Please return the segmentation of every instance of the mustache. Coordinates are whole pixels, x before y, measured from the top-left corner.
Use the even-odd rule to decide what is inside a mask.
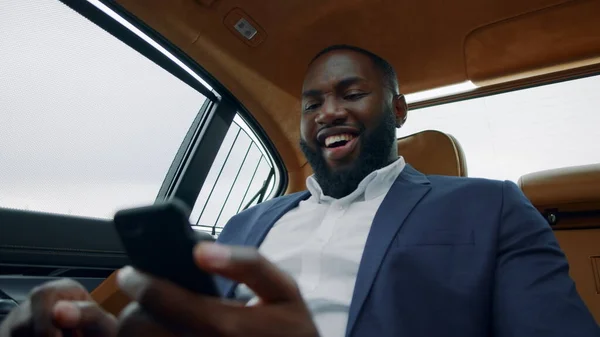
[[[360,123],[356,123],[352,124],[329,124],[318,128],[316,134],[318,134],[323,131],[329,129],[339,127],[348,127],[356,129],[361,133],[362,133],[366,130],[366,126],[364,124]],[[315,138],[316,140],[316,135]]]

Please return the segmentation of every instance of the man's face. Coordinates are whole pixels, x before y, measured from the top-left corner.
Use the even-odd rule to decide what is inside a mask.
[[[390,89],[383,85],[382,75],[367,56],[353,51],[339,50],[322,55],[310,66],[303,85],[301,131],[301,147],[313,169],[315,175],[325,194],[338,198],[342,197],[353,191],[364,177],[373,171],[385,166],[397,158],[396,139],[395,133],[399,118],[403,119],[406,113],[404,100],[395,96]]]

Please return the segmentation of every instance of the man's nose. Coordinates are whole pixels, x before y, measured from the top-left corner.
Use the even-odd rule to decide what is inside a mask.
[[[334,125],[343,123],[347,118],[347,113],[345,109],[340,105],[338,103],[336,99],[332,97],[328,97],[324,102],[315,120],[317,124],[324,125]]]

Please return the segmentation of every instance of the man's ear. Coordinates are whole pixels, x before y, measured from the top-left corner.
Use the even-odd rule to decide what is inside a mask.
[[[404,95],[400,94],[394,96],[394,109],[396,120],[396,127],[399,128],[403,126],[407,119],[408,109],[406,101]]]

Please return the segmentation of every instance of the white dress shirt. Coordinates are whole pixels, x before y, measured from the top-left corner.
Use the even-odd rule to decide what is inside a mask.
[[[307,180],[307,187],[311,194],[310,198],[301,202],[277,221],[269,232],[259,249],[264,256],[295,279],[306,302],[313,316],[314,321],[322,337],[341,337],[345,335],[349,309],[359,266],[366,240],[375,214],[388,191],[405,166],[405,160],[401,157],[393,163],[370,174],[362,180],[355,191],[343,198],[337,199],[324,195],[316,179],[311,175]],[[239,285],[236,295],[240,300],[249,300],[248,306],[258,301],[245,285]]]

